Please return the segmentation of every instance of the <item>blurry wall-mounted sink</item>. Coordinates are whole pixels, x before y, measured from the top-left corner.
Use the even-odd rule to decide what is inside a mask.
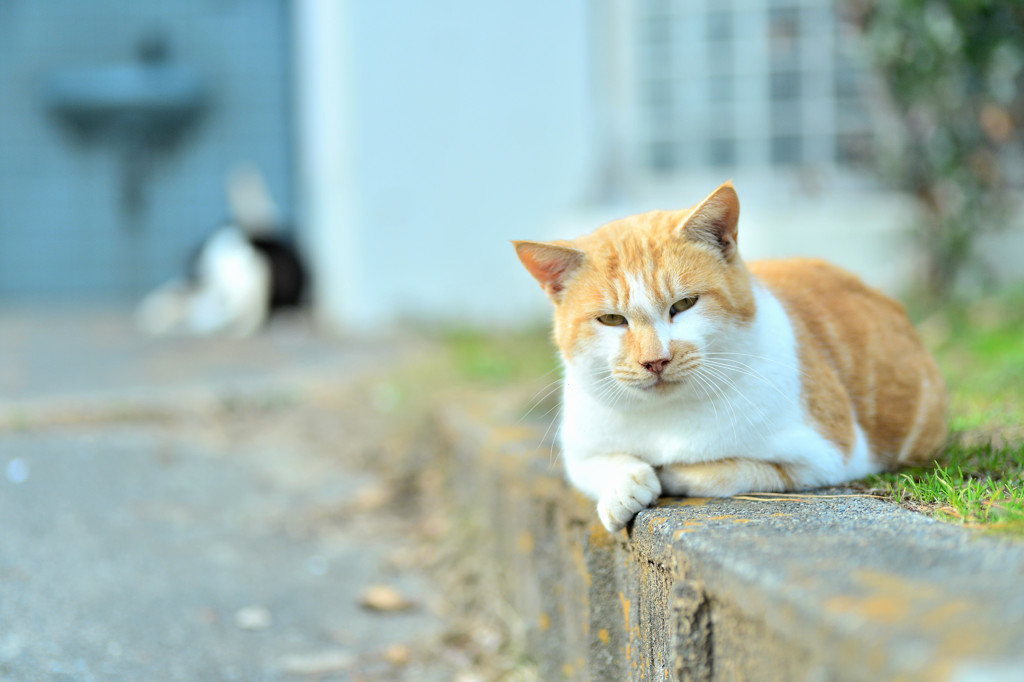
[[[130,127],[132,136],[140,135],[151,144],[161,145],[173,142],[183,130],[196,121],[205,105],[205,92],[198,75],[186,67],[162,63],[149,63],[140,61],[106,66],[68,68],[54,73],[45,86],[45,101],[48,109],[62,122],[77,133],[86,137],[118,135]]]
[[[89,67],[70,67],[54,72],[44,85],[43,97],[46,108],[58,122],[84,140],[95,141],[111,146],[120,160],[121,205],[127,219],[125,225],[131,229],[139,226],[148,172],[160,151],[170,151],[186,130],[197,122],[206,107],[206,91],[198,74],[188,67],[176,65],[169,61],[166,39],[160,32],[142,38],[138,47],[136,61]]]

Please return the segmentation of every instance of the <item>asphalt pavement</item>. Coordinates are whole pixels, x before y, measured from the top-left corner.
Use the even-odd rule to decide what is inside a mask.
[[[417,352],[416,346],[395,339],[344,340],[320,333],[307,318],[279,321],[254,339],[147,339],[135,331],[126,310],[64,309],[0,310],[0,680],[427,680],[475,679],[458,672],[460,663],[437,653],[445,626],[443,596],[416,565],[419,527],[391,509],[388,477],[366,466],[387,423],[387,391],[372,392],[375,368],[390,367]],[[371,394],[384,397],[376,402],[336,400],[349,386],[371,385]]]

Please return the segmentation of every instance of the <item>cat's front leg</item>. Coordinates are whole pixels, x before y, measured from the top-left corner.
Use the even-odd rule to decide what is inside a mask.
[[[689,464],[672,464],[659,467],[657,473],[663,490],[666,494],[696,497],[723,497],[750,492],[781,492],[804,487],[798,466],[792,464],[741,458],[729,458],[708,462]]]
[[[661,493],[661,485],[654,469],[650,464],[634,456],[625,454],[616,454],[579,458],[567,457],[567,471],[570,481],[584,493],[597,500],[597,511],[602,524],[611,532],[619,531],[640,511],[656,500]]]

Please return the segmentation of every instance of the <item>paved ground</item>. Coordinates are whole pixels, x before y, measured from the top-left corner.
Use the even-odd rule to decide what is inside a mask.
[[[249,341],[148,340],[136,335],[122,312],[0,311],[0,680],[245,680],[454,679],[459,662],[436,654],[444,602],[428,579],[416,569],[419,526],[401,514],[392,482],[363,466],[373,457],[382,418],[367,420],[364,413],[384,414],[392,407],[387,386],[372,388],[356,410],[335,409],[328,396],[417,350],[393,341],[333,342],[313,333],[307,321],[293,320]]]

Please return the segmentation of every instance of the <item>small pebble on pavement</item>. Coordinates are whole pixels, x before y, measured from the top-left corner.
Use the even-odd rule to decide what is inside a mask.
[[[234,617],[234,621],[237,627],[246,630],[255,631],[264,630],[270,627],[273,622],[272,614],[268,609],[262,606],[253,605],[241,609],[236,612]]]

